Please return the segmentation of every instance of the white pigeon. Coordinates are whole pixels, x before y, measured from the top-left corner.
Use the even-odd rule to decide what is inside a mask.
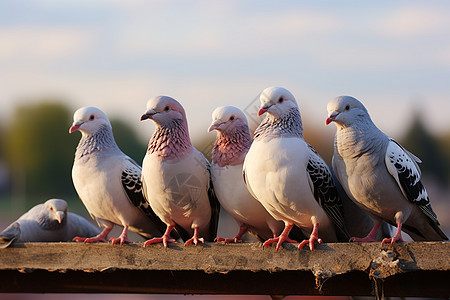
[[[319,235],[319,228],[324,241],[329,242],[337,242],[341,235],[348,241],[342,213],[342,205],[328,167],[318,154],[303,138],[303,131],[301,117],[297,103],[293,95],[286,89],[279,87],[271,87],[264,90],[260,96],[261,105],[258,115],[267,114],[265,118],[255,131],[254,140],[244,161],[244,177],[248,189],[262,204],[273,217],[284,222],[285,228],[279,237],[267,240],[265,246],[277,242],[277,250],[284,241],[296,242],[288,238],[288,233],[295,224],[307,234],[311,231],[310,238],[300,242],[299,249],[309,242],[309,247],[313,251],[314,241],[323,242]]]
[[[50,199],[44,203],[36,205],[0,233],[0,248],[8,247],[13,242],[50,242],[71,241],[76,235],[94,236],[100,233],[98,229],[84,218],[74,213],[67,212],[68,205],[66,201],[61,199]]]
[[[78,194],[90,214],[104,230],[97,236],[92,238],[76,237],[76,241],[88,243],[95,242],[106,242],[107,236],[115,224],[124,227],[120,237],[110,239],[113,244],[118,243],[122,244],[129,241],[127,235],[128,228],[148,238],[161,234],[164,229],[164,225],[154,213],[142,195],[141,168],[136,162],[122,152],[115,142],[110,122],[105,113],[94,107],[84,107],[77,110],[74,114],[74,121],[68,133],[80,131],[82,135],[76,151],[72,173],[73,183]]]
[[[393,237],[383,239],[382,243],[389,243],[393,244],[397,241],[402,241],[401,229],[406,232],[415,240],[427,240],[432,241],[448,239],[438,227],[439,223],[435,214],[432,209],[427,192],[420,179],[422,175],[417,164],[422,161],[406,150],[402,146],[379,130],[372,121],[366,109],[361,102],[351,96],[340,96],[329,102],[327,108],[328,112],[327,125],[334,121],[337,127],[337,131],[335,139],[335,147],[332,164],[336,175],[348,196],[375,219],[375,226],[365,238],[352,238],[351,241],[367,242],[376,241],[375,236],[383,220],[397,227],[397,231]]]
[[[240,229],[237,235],[233,239],[216,237],[216,241],[228,243],[241,241],[243,235],[248,231],[263,241],[279,235],[283,229],[284,225],[282,221],[276,221],[256,199],[250,194],[245,185],[242,178],[242,169],[244,160],[252,142],[252,138],[249,129],[247,119],[243,112],[238,108],[231,106],[223,106],[215,109],[212,115],[213,120],[207,132],[217,130],[217,137],[212,152],[211,175],[212,181],[217,198],[223,208],[238,222]]]
[[[150,205],[155,212],[167,226],[165,233],[159,238],[154,238],[146,241],[145,245],[162,242],[166,248],[168,242],[176,242],[168,236],[175,228],[187,245],[192,243],[196,245],[200,242],[204,243],[205,237],[207,241],[213,241],[217,231],[218,216],[220,207],[212,189],[209,170],[209,163],[201,153],[193,147],[189,136],[188,125],[184,109],[180,103],[168,96],[159,96],[149,99],[146,112],[141,116],[141,120],[152,119],[156,125],[156,129],[149,142],[148,149],[143,161],[142,179],[144,194]]]

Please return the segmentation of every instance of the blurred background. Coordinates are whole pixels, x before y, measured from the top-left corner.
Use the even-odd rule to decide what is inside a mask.
[[[34,205],[50,198],[63,198],[69,202],[69,210],[89,217],[72,185],[71,172],[73,157],[80,134],[68,134],[74,111],[83,106],[95,106],[105,111],[111,119],[116,140],[123,151],[140,163],[144,156],[147,142],[155,128],[151,122],[138,122],[149,98],[158,95],[169,95],[180,101],[186,109],[192,139],[196,147],[208,156],[216,134],[207,132],[212,112],[217,106],[234,105],[244,110],[252,127],[256,127],[257,96],[264,88],[275,85],[287,88],[297,97],[304,121],[305,137],[329,163],[333,152],[334,125],[325,126],[327,102],[339,95],[352,95],[363,102],[377,126],[422,159],[423,180],[445,233],[450,236],[449,196],[450,156],[450,3],[446,1],[378,1],[374,2],[344,1],[218,1],[70,0],[66,1],[46,0],[0,1],[0,230]]]

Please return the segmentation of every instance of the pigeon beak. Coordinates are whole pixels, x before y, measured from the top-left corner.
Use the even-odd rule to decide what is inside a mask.
[[[84,122],[76,121],[78,122],[74,122],[70,128],[69,130],[69,134],[70,134],[78,130],[79,130],[79,129],[83,123]]]
[[[143,121],[148,119],[152,119],[154,117],[152,116],[156,114],[156,111],[152,109],[151,109],[147,111],[140,117],[140,121]]]
[[[64,212],[62,211],[57,211],[56,213],[57,221],[60,223],[62,223],[62,221],[64,217]]]
[[[208,132],[210,132],[214,130],[216,130],[221,126],[219,125],[223,124],[220,120],[216,120],[214,121],[213,121],[208,129]]]
[[[328,125],[336,119],[336,118],[339,114],[339,112],[335,111],[333,111],[328,117],[325,122],[326,125]]]
[[[269,108],[273,105],[269,103],[265,103],[259,110],[257,115],[260,116],[268,111],[269,109]]]

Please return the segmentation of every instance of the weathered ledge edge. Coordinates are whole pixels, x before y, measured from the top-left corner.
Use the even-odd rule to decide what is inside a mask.
[[[211,243],[195,246],[185,246],[181,244],[171,244],[167,250],[158,244],[143,248],[143,243],[133,243],[121,246],[105,244],[55,243],[18,243],[6,249],[0,249],[0,292],[41,292],[62,293],[66,292],[131,293],[229,294],[324,295],[356,295],[446,297],[450,296],[450,242],[407,242],[398,244],[393,247],[379,243],[333,243],[317,245],[312,253],[307,247],[299,251],[294,245],[286,244],[276,253],[274,246],[264,249],[260,243],[221,244]]]

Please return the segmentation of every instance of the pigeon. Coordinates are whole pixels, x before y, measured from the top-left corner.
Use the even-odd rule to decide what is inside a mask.
[[[330,170],[331,174],[344,208],[344,219],[346,227],[348,231],[351,236],[360,236],[367,235],[373,227],[374,222],[370,216],[363,210],[358,206],[349,198],[344,189],[338,180],[331,165]],[[386,238],[391,236],[391,231],[394,227],[383,221],[381,227],[376,236],[377,240],[380,239]]]
[[[281,232],[283,228],[283,222],[275,220],[257,200],[250,194],[245,185],[242,178],[242,170],[244,159],[252,143],[252,138],[249,129],[247,119],[243,112],[238,108],[231,106],[222,106],[214,110],[212,117],[213,120],[207,132],[217,130],[217,137],[212,152],[211,175],[213,186],[221,206],[238,222],[240,229],[237,235],[233,239],[217,237],[216,241],[220,242],[231,243],[241,242],[243,236],[247,231],[262,241],[278,236]]]
[[[91,215],[103,229],[99,235],[89,238],[76,236],[75,241],[88,243],[97,242],[107,242],[106,238],[114,225],[123,226],[123,230],[119,237],[109,239],[113,244],[129,242],[127,234],[128,228],[147,238],[161,234],[164,230],[164,224],[156,215],[143,197],[141,179],[141,167],[132,159],[123,153],[115,142],[110,122],[105,113],[96,107],[82,107],[75,112],[73,125],[69,128],[69,134],[79,130],[82,135],[76,150],[72,173],[73,182],[77,193]]]
[[[375,235],[380,227],[383,220],[397,227],[396,233],[390,238],[383,239],[382,243],[389,243],[393,246],[396,241],[403,241],[401,231],[402,229],[415,240],[437,241],[449,239],[441,230],[436,215],[432,209],[427,192],[421,181],[421,172],[417,163],[421,163],[420,159],[409,152],[393,139],[389,137],[376,127],[363,104],[355,98],[348,96],[340,96],[329,102],[327,106],[328,114],[326,124],[335,123],[337,127],[332,165],[336,175],[346,193],[357,205],[370,214],[375,221],[375,225],[366,237],[362,238],[352,237],[350,241],[363,242],[371,242],[376,241]]]
[[[49,199],[44,203],[36,205],[0,233],[0,248],[6,248],[13,242],[58,242],[69,241],[78,235],[94,236],[100,233],[98,229],[84,218],[74,213],[67,212],[68,205],[66,201],[61,199]]]
[[[188,127],[185,111],[181,104],[173,98],[166,96],[158,96],[150,99],[147,104],[147,111],[141,116],[140,121],[151,119],[156,125],[156,129],[151,138],[143,161],[142,180],[144,195],[154,211],[167,226],[164,235],[145,241],[144,246],[156,243],[163,243],[165,248],[169,242],[176,242],[169,235],[174,228],[185,242],[186,245],[192,244],[196,245],[200,242],[213,241],[216,236],[220,206],[214,192],[210,176],[209,163],[201,153],[193,147],[189,136]]]
[[[288,234],[295,224],[306,234],[311,233],[309,238],[302,241],[299,245],[299,250],[307,243],[312,251],[316,240],[320,244],[322,240],[319,236],[319,225],[324,242],[336,242],[340,240],[348,240],[349,236],[344,224],[342,205],[328,167],[316,151],[303,138],[302,120],[297,103],[294,97],[287,89],[279,87],[269,87],[260,94],[261,105],[257,115],[268,114],[255,131],[254,140],[244,162],[243,173],[245,182],[249,191],[266,209],[276,220],[282,220],[285,225],[283,232],[278,237],[267,240],[264,246],[277,242],[277,251],[284,241],[292,243],[296,241],[289,238]]]

